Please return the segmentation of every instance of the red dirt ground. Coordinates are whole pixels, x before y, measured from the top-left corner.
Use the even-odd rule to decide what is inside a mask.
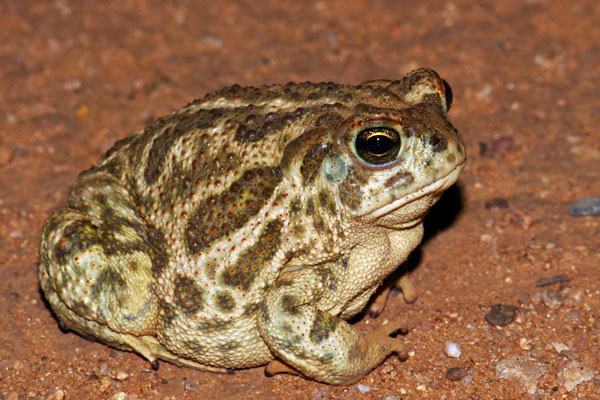
[[[329,399],[510,399],[600,399],[600,216],[572,217],[567,213],[574,200],[600,195],[600,4],[594,0],[568,2],[547,0],[465,1],[262,1],[260,8],[250,1],[155,1],[20,0],[0,2],[0,384],[2,399]],[[292,376],[265,377],[261,368],[239,371],[232,375],[219,375],[163,364],[154,372],[142,358],[61,331],[41,295],[37,280],[37,247],[42,223],[53,210],[65,205],[68,186],[115,141],[202,94],[230,84],[252,85],[303,80],[355,83],[374,78],[399,78],[419,65],[435,68],[452,86],[455,98],[450,117],[468,144],[469,162],[457,185],[445,195],[427,219],[427,238],[411,260],[412,276],[421,293],[417,303],[406,305],[399,296],[389,298],[387,308],[378,319],[363,317],[356,324],[365,331],[399,315],[408,317],[416,327],[402,338],[413,350],[406,363],[392,357],[357,384],[343,387],[328,386]],[[491,326],[484,317],[494,303],[517,306],[516,318],[502,329]],[[500,366],[512,360],[532,382],[501,378]],[[565,274],[569,281],[536,288],[537,279]],[[443,349],[451,341],[463,349],[460,358],[449,358]],[[455,366],[460,379],[454,382],[445,376]],[[574,388],[563,374],[574,366]]]

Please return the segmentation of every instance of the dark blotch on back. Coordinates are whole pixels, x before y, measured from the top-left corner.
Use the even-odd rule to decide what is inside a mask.
[[[302,134],[298,136],[286,145],[280,164],[285,171],[293,162],[301,157],[304,157],[301,168],[305,170],[302,174],[305,181],[312,171],[311,170],[312,165],[315,156],[310,155],[311,151],[318,153],[325,150],[330,151],[331,144],[327,144],[325,149],[318,150],[325,144],[324,141],[327,137],[327,132],[326,128],[319,127],[317,128],[309,128]],[[300,108],[295,111],[297,112],[306,112],[304,109]],[[324,158],[326,154],[321,155]],[[305,167],[305,161],[307,164]]]
[[[168,255],[165,249],[165,238],[163,232],[152,225],[148,224],[147,227],[147,236],[151,245],[150,248],[149,255],[152,263],[151,270],[155,278],[160,275],[167,265],[168,259]]]
[[[200,311],[204,307],[205,299],[205,293],[203,289],[198,286],[192,278],[185,276],[179,276],[175,279],[174,288],[173,299],[175,303],[186,315],[190,316]]]
[[[218,111],[209,110],[190,113],[178,114],[174,114],[158,121],[157,122],[154,129],[160,129],[161,125],[167,126],[153,141],[148,156],[148,161],[144,173],[144,177],[147,184],[154,184],[163,171],[166,157],[170,149],[179,137],[194,130],[199,130],[208,128],[215,119],[215,115]]]
[[[248,114],[243,122],[240,121],[234,136],[235,140],[242,143],[252,143],[261,140],[266,136],[275,132],[277,132],[289,125],[290,120],[286,117],[288,113],[280,112],[271,112],[264,115],[262,114],[260,109],[257,109],[258,114]]]
[[[225,191],[219,195],[211,196],[198,206],[195,212],[189,221],[186,231],[186,243],[191,253],[196,254],[210,247],[214,241],[237,230],[246,224],[250,218],[257,214],[271,196],[282,177],[282,173],[279,167],[263,167],[248,170]]]
[[[221,280],[225,285],[237,288],[244,291],[248,290],[256,278],[262,267],[270,261],[278,250],[281,239],[281,231],[283,224],[278,220],[274,220],[267,223],[258,239],[254,245],[243,252],[239,257],[238,262],[222,272],[221,276]]]

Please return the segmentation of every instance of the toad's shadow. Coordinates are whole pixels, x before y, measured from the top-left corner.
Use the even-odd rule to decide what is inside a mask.
[[[391,275],[389,279],[397,278],[404,273],[411,272],[419,266],[422,256],[422,246],[438,233],[450,227],[460,213],[463,207],[463,201],[462,190],[458,184],[454,184],[444,192],[442,196],[439,200],[430,210],[424,221],[424,235],[422,241],[403,264]]]
[[[424,221],[424,235],[422,240],[418,247],[410,254],[406,261],[393,272],[383,283],[374,296],[393,285],[402,275],[410,272],[416,269],[421,262],[422,256],[422,246],[438,233],[450,227],[460,213],[463,207],[463,200],[462,189],[458,184],[454,184],[444,192],[442,196],[439,200],[430,210]],[[364,311],[351,320],[354,321],[361,319],[364,315]],[[401,292],[399,289],[392,288],[392,297]]]
[[[462,188],[457,184],[455,184],[446,190],[440,199],[431,209],[424,221],[424,226],[425,230],[423,239],[419,248],[430,239],[438,232],[447,229],[455,220],[460,213],[463,207],[463,203]]]

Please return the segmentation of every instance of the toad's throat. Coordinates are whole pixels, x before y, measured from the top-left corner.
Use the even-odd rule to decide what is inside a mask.
[[[452,185],[458,178],[458,176],[466,163],[464,160],[462,163],[457,165],[452,171],[445,176],[421,188],[382,207],[362,215],[370,220],[374,220],[389,214],[398,209],[416,200],[435,192],[442,192]]]

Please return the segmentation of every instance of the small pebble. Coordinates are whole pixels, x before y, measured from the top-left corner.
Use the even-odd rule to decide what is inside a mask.
[[[111,382],[108,378],[105,377],[101,379],[99,387],[100,392],[105,392],[110,388],[112,387],[112,383]]]
[[[140,393],[145,396],[143,397],[146,398],[151,398],[152,396],[157,394],[153,384],[151,381],[145,381],[140,387]]]
[[[491,307],[490,311],[484,316],[487,322],[494,326],[505,326],[509,324],[514,320],[516,313],[517,308],[515,306],[509,305],[496,304]]]
[[[517,225],[519,227],[525,230],[529,229],[531,225],[532,221],[531,217],[525,213],[519,210],[515,210],[510,216],[510,221]]]
[[[65,397],[65,393],[61,389],[57,389],[54,393],[47,398],[47,400],[63,400]]]
[[[493,153],[501,156],[503,155],[510,150],[513,146],[513,138],[505,136],[499,138],[493,142],[492,147]]]
[[[529,340],[526,338],[520,338],[519,343],[519,347],[523,350],[528,351],[532,348],[530,340]]]
[[[489,210],[492,209],[507,209],[509,206],[507,200],[503,198],[492,198],[492,199],[485,201],[484,205],[485,209]]]
[[[100,371],[99,371],[101,375],[106,375],[108,373],[109,369],[109,368],[108,364],[103,362],[100,366]]]
[[[357,386],[358,390],[362,393],[366,393],[371,391],[371,387],[366,385],[358,384]]]
[[[78,118],[83,119],[83,118],[87,117],[89,110],[88,106],[84,104],[82,104],[76,109],[75,113]]]
[[[451,342],[446,344],[445,351],[446,355],[449,357],[455,358],[459,358],[462,354],[460,346],[456,343]]]
[[[570,216],[576,217],[581,216],[585,216],[600,215],[600,197],[590,197],[579,200],[572,204],[568,212]]]
[[[120,371],[111,371],[109,374],[110,377],[115,380],[121,382],[126,380],[129,376],[126,372]]]
[[[195,386],[191,381],[187,381],[187,379],[184,384],[184,390],[189,391],[193,391],[195,390]]]
[[[538,348],[532,348],[532,350],[528,354],[534,358],[541,360],[544,356],[542,351]]]
[[[559,353],[566,350],[569,350],[569,347],[566,345],[560,342],[552,342],[551,344],[557,353]]]
[[[524,293],[523,293],[519,295],[518,300],[519,304],[523,306],[523,305],[527,305],[526,304],[529,299],[529,298],[528,294]]]
[[[563,350],[559,352],[559,356],[569,360],[576,360],[580,358],[580,354],[578,351],[568,349],[570,350]]]
[[[488,147],[486,143],[482,142],[480,142],[478,143],[479,151],[479,155],[483,157],[487,156],[489,151],[488,152]]]
[[[72,91],[77,91],[81,89],[82,85],[82,84],[81,80],[77,79],[68,79],[63,83],[63,87],[65,90]]]
[[[393,370],[394,372],[394,368],[392,365],[388,364],[386,364],[379,370],[381,374],[385,375],[390,374]]]
[[[562,315],[564,316],[562,318],[562,319],[565,323],[570,324],[575,324],[579,322],[581,318],[581,314],[577,311],[570,311]]]
[[[542,294],[541,292],[537,292],[531,297],[531,301],[533,305],[537,305],[541,304],[542,300]]]
[[[546,290],[542,292],[542,300],[545,305],[552,310],[558,310],[562,305],[564,300],[561,294],[552,290]]]
[[[577,307],[581,303],[583,292],[581,289],[577,290],[572,289],[567,287],[560,292],[564,299],[565,299],[564,304],[565,307],[572,308]]]
[[[446,373],[446,378],[451,381],[457,381],[461,380],[466,377],[470,369],[466,368],[458,367],[452,367],[454,368],[449,368]]]
[[[569,282],[569,279],[567,275],[563,274],[559,274],[551,277],[542,278],[537,281],[536,284],[537,287],[540,287],[552,285],[556,283],[565,283]]]
[[[533,358],[519,355],[512,355],[498,363],[495,368],[497,377],[511,381],[524,392],[531,394],[536,394],[538,383],[540,379],[546,372],[546,367],[544,363]]]
[[[591,380],[594,376],[594,369],[590,365],[584,364],[582,362],[574,360],[566,364],[557,374],[558,383],[566,388],[568,392],[572,391],[576,386],[583,382]]]
[[[128,395],[124,392],[117,392],[109,399],[114,400],[126,400],[128,397]]]

